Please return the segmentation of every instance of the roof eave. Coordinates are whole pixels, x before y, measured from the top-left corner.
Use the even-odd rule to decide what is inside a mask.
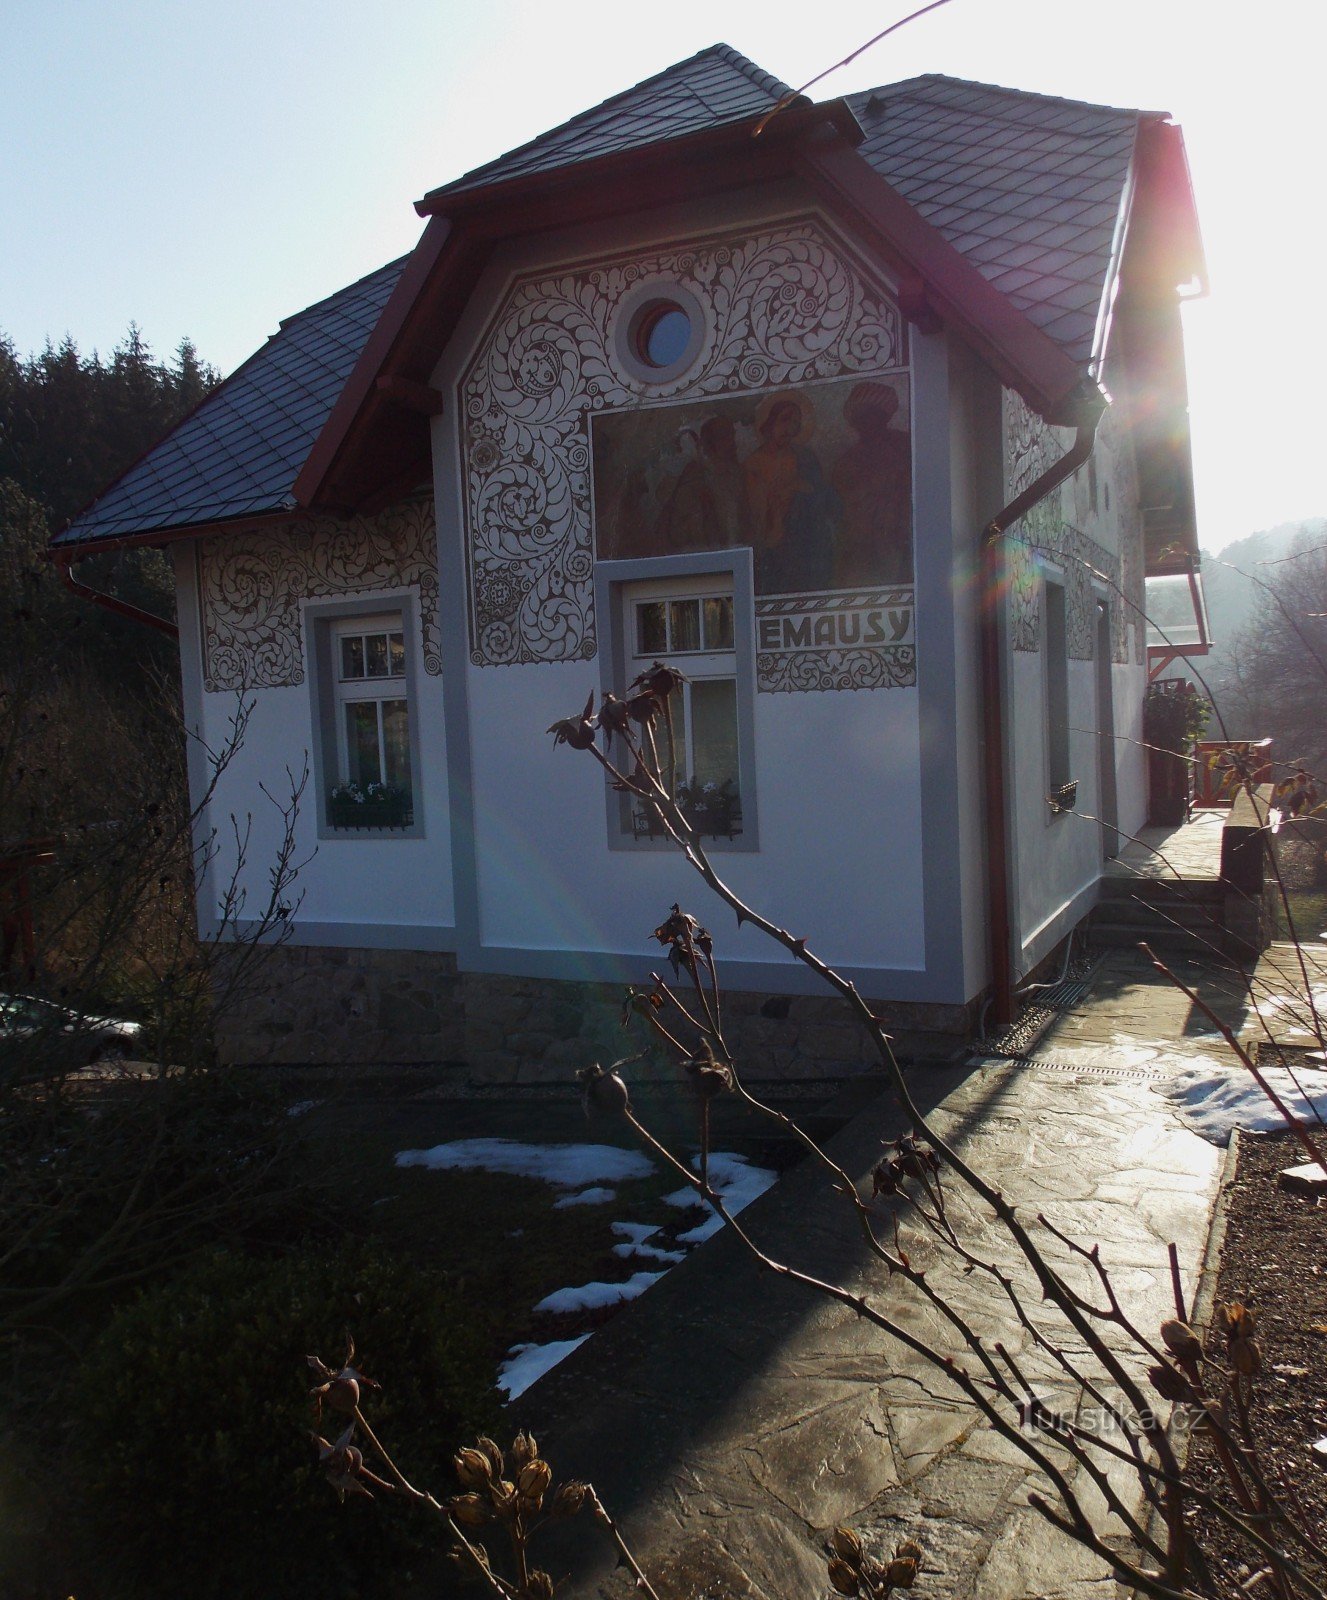
[[[249,527],[264,528],[294,520],[307,513],[291,508],[279,508],[264,512],[246,512],[196,523],[177,523],[151,529],[66,540],[59,534],[47,545],[48,556],[57,564],[65,566],[93,555],[134,548],[151,548]]]

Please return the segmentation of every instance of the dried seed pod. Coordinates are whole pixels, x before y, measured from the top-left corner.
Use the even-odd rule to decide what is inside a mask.
[[[326,1388],[325,1399],[332,1409],[343,1414],[352,1414],[359,1405],[361,1391],[358,1379],[347,1370],[337,1375]]]
[[[534,1459],[521,1468],[517,1480],[517,1487],[521,1495],[540,1502],[552,1482],[552,1470],[548,1463],[540,1459]]]
[[[494,1441],[486,1436],[480,1436],[476,1442],[476,1448],[484,1453],[488,1460],[494,1478],[501,1478],[505,1470],[504,1454]]]
[[[1238,1301],[1232,1301],[1220,1308],[1217,1315],[1217,1324],[1221,1332],[1230,1340],[1238,1338],[1251,1339],[1256,1331],[1257,1323],[1256,1314],[1250,1306]]]
[[[522,1431],[515,1436],[509,1454],[513,1470],[519,1473],[521,1469],[536,1459],[538,1453],[536,1441],[528,1432]]]
[[[630,1108],[629,1092],[624,1080],[616,1071],[606,1071],[599,1063],[595,1062],[580,1070],[577,1075],[582,1087],[582,1097],[587,1113],[592,1110],[606,1114],[621,1114]]]
[[[857,1596],[860,1586],[860,1578],[857,1569],[838,1556],[833,1556],[828,1563],[828,1577],[834,1589],[839,1593],[846,1596]]]
[[[1228,1353],[1231,1366],[1234,1371],[1243,1376],[1254,1376],[1261,1370],[1261,1356],[1257,1346],[1251,1338],[1237,1337],[1231,1340]]]
[[[1174,1402],[1191,1403],[1195,1400],[1194,1391],[1186,1378],[1174,1368],[1166,1364],[1148,1368],[1148,1377],[1152,1386],[1163,1398]]]
[[[1194,1361],[1200,1358],[1202,1353],[1201,1341],[1189,1325],[1178,1319],[1169,1319],[1161,1324],[1160,1332],[1162,1340],[1168,1350],[1180,1361]]]
[[[550,1504],[550,1514],[556,1517],[573,1516],[579,1513],[585,1505],[587,1496],[587,1486],[582,1482],[575,1480],[567,1480],[562,1483],[554,1495]]]
[[[901,1588],[911,1588],[915,1582],[918,1572],[918,1561],[910,1556],[894,1558],[885,1569],[885,1580],[888,1585]]]
[[[853,1530],[840,1526],[834,1529],[830,1538],[832,1553],[841,1560],[858,1570],[862,1567],[864,1552],[860,1538]]]
[[[908,1539],[900,1542],[895,1548],[895,1557],[903,1559],[912,1559],[920,1565],[924,1553],[920,1544],[913,1540]]]
[[[511,1519],[519,1509],[518,1495],[514,1484],[508,1480],[498,1480],[490,1486],[489,1497],[493,1508],[497,1515],[504,1519]]]
[[[492,1471],[489,1459],[483,1451],[473,1447],[463,1447],[453,1459],[454,1468],[459,1481],[465,1490],[478,1490],[486,1488],[491,1479]]]
[[[446,1509],[455,1521],[463,1527],[482,1527],[490,1521],[492,1515],[489,1505],[481,1495],[472,1492],[452,1497],[445,1502]]]
[[[693,1088],[702,1099],[710,1100],[723,1093],[732,1092],[734,1084],[732,1071],[726,1064],[718,1062],[708,1045],[704,1045],[699,1053],[684,1065]]]
[[[873,1194],[877,1196],[891,1196],[897,1193],[899,1186],[900,1170],[895,1160],[890,1158],[882,1158],[873,1169]]]
[[[522,1593],[531,1600],[552,1600],[554,1592],[554,1584],[549,1574],[541,1569],[531,1569]]]

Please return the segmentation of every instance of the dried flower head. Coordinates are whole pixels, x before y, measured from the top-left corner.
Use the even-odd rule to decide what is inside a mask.
[[[348,1494],[374,1499],[369,1482],[384,1488],[390,1487],[365,1467],[362,1453],[352,1442],[354,1427],[352,1422],[333,1444],[314,1432],[308,1436],[318,1452],[318,1463],[326,1479],[343,1504]]]
[[[887,1564],[885,1571],[885,1580],[888,1586],[903,1588],[911,1588],[915,1583],[919,1568],[918,1560],[911,1556],[897,1556]]]
[[[508,1454],[513,1471],[518,1472],[538,1457],[537,1441],[527,1432],[523,1430],[516,1435]]]
[[[684,1066],[694,1091],[703,1099],[711,1099],[720,1094],[734,1091],[733,1073],[729,1066],[718,1061],[708,1043],[702,1040],[699,1050]]]
[[[860,1571],[864,1558],[864,1550],[859,1536],[851,1529],[841,1526],[834,1528],[830,1538],[830,1548],[832,1554],[856,1569]]]
[[[568,1517],[576,1515],[583,1509],[587,1501],[588,1489],[585,1483],[575,1480],[567,1480],[561,1484],[550,1502],[550,1515],[557,1517]]]
[[[532,1569],[528,1575],[522,1594],[530,1600],[552,1600],[554,1589],[553,1581],[548,1573],[540,1569]]]
[[[606,748],[611,750],[612,738],[616,733],[629,748],[631,741],[630,726],[632,721],[629,703],[621,700],[610,692],[604,695],[598,715],[598,725],[604,736]]]
[[[656,661],[632,681],[630,687],[652,694],[661,702],[665,702],[673,692],[688,680],[684,674],[676,669]]]
[[[481,1494],[472,1492],[450,1498],[444,1502],[445,1508],[457,1524],[466,1527],[482,1527],[492,1519],[492,1509],[487,1499]]]
[[[456,1474],[463,1488],[467,1490],[481,1490],[486,1489],[492,1477],[492,1469],[488,1458],[483,1451],[473,1447],[464,1447],[453,1457]]]
[[[582,713],[577,717],[570,717],[559,720],[546,730],[555,736],[555,746],[566,742],[572,749],[583,750],[594,748],[596,729],[592,716],[595,694],[592,688]]]
[[[480,1436],[476,1441],[475,1448],[482,1452],[488,1460],[493,1478],[500,1479],[504,1473],[505,1467],[503,1452],[492,1439],[486,1436]]]
[[[547,1462],[536,1458],[521,1468],[516,1481],[519,1494],[533,1503],[536,1510],[552,1482],[552,1470]]]
[[[310,1355],[306,1359],[311,1371],[322,1381],[308,1392],[315,1402],[316,1417],[321,1420],[324,1401],[333,1410],[345,1415],[352,1415],[360,1404],[362,1390],[380,1391],[381,1386],[354,1367],[355,1345],[348,1331],[345,1361],[339,1369],[333,1370],[318,1357]]]
[[[828,1563],[828,1575],[830,1583],[838,1593],[847,1596],[857,1596],[860,1588],[860,1578],[858,1570],[838,1556],[833,1556]]]

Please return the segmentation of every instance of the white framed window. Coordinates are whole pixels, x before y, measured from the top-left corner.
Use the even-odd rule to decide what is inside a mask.
[[[341,602],[306,606],[311,651],[310,679],[316,730],[314,772],[319,791],[319,817],[324,837],[351,837],[363,834],[418,835],[419,759],[411,646],[413,606],[404,600],[394,607]]]

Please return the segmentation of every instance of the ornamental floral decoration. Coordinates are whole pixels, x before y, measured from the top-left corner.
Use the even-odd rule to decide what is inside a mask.
[[[806,219],[743,235],[701,240],[646,257],[631,256],[525,277],[512,286],[460,384],[463,496],[469,570],[471,661],[480,666],[589,659],[595,654],[592,423],[595,416],[648,404],[730,396],[906,369],[906,339],[897,308],[820,222]],[[624,355],[626,326],[654,284],[693,303],[704,331],[696,359],[671,382],[648,382]]]
[[[1063,564],[1066,593],[1067,648],[1072,659],[1090,660],[1096,652],[1094,573],[1106,584],[1114,662],[1128,661],[1128,622],[1134,619],[1137,660],[1143,660],[1141,519],[1138,509],[1137,479],[1127,435],[1109,410],[1099,427],[1096,451],[1099,505],[1092,507],[1086,471],[1082,471],[1035,506],[1010,530],[1005,543],[1012,648],[1033,653],[1040,651],[1041,627],[1040,581],[1034,554],[1046,554]],[[1073,442],[1072,430],[1054,427],[1033,413],[1016,391],[1004,390],[1004,498],[1009,502],[1063,455]],[[1095,521],[1098,527],[1115,526],[1119,554],[1084,532],[1084,524]]]
[[[441,673],[438,575],[432,497],[401,502],[377,515],[342,519],[318,516],[264,530],[228,534],[200,544],[197,555],[205,688],[206,692],[299,685],[305,679],[305,659],[299,608],[300,600],[348,595],[386,588],[418,588],[420,599],[421,657],[427,674]]]

